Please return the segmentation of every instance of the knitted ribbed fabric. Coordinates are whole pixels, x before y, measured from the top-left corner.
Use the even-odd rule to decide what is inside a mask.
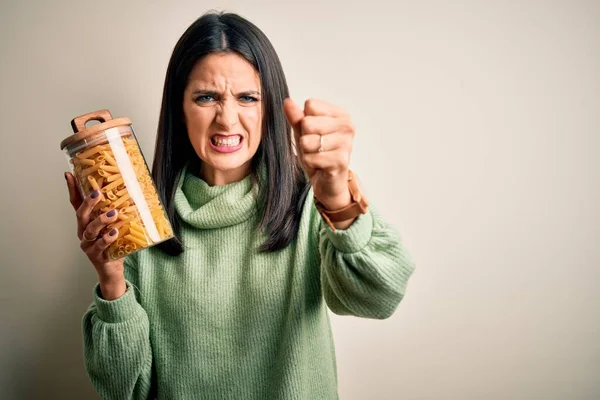
[[[267,399],[338,399],[336,360],[327,308],[338,314],[381,319],[391,316],[404,296],[406,284],[414,266],[397,233],[371,208],[347,229],[334,232],[325,224],[314,206],[312,188],[304,206],[297,238],[281,251],[261,254],[257,249],[266,236],[256,232],[259,215],[250,176],[231,184],[212,187],[188,171],[179,182],[175,199],[176,210],[184,222],[181,235],[185,250],[179,257],[168,256],[156,248],[145,249],[127,257],[124,264],[128,291],[119,299],[108,301],[102,299],[99,286],[94,289],[94,300],[83,319],[85,365],[94,387],[104,399],[234,399],[238,400]]]

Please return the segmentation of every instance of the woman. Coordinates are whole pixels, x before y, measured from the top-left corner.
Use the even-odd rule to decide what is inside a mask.
[[[208,13],[191,25],[175,46],[166,75],[153,169],[153,176],[177,238],[117,261],[109,261],[104,251],[117,237],[115,230],[98,237],[101,230],[118,216],[107,213],[90,222],[90,211],[99,200],[97,192],[81,200],[72,174],[66,174],[72,204],[77,211],[80,245],[97,270],[100,281],[94,292],[94,301],[83,318],[85,364],[92,382],[104,399],[120,399],[156,397],[170,399],[337,399],[336,358],[326,306],[337,314],[379,319],[391,316],[404,294],[406,282],[414,267],[397,234],[371,208],[367,208],[348,169],[354,131],[347,112],[322,101],[310,100],[301,108],[288,99],[288,88],[278,57],[266,36],[253,24],[234,14]],[[295,156],[292,144],[292,127],[297,147]]]

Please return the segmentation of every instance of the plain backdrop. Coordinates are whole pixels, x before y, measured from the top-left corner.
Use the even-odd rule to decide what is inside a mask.
[[[73,210],[69,204],[63,174],[67,165],[58,143],[71,133],[69,122],[73,117],[107,107],[115,117],[130,116],[145,155],[151,162],[166,66],[177,39],[196,18],[209,9],[236,11],[259,26],[272,41],[282,61],[293,98],[299,103],[313,96],[348,109],[357,128],[351,167],[359,174],[366,193],[385,218],[399,230],[417,266],[402,304],[391,318],[383,321],[333,316],[341,399],[600,399],[600,160],[600,1],[316,1],[102,1],[3,1],[0,7],[0,174],[1,178],[0,303],[0,399],[97,399],[82,365],[81,317],[91,300],[96,274],[78,247]]]

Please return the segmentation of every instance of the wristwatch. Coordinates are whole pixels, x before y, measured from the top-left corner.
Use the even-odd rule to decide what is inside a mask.
[[[314,196],[314,202],[317,209],[321,215],[334,232],[337,231],[332,223],[344,221],[355,218],[361,214],[365,214],[368,209],[368,202],[360,190],[353,172],[349,169],[348,174],[348,185],[351,196],[352,203],[345,207],[335,210],[329,210]]]

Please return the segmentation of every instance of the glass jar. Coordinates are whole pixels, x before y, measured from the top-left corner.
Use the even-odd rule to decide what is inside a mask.
[[[105,227],[99,237],[114,228],[118,228],[118,238],[107,250],[110,259],[118,259],[142,249],[150,247],[173,237],[172,227],[162,205],[146,162],[143,156],[129,118],[113,118],[108,110],[100,110],[74,118],[71,122],[74,134],[61,141],[61,148],[66,154],[70,169],[76,180],[80,192],[83,199],[96,190],[100,191],[101,198],[92,211],[92,220],[101,214],[114,209],[118,210],[118,220]],[[87,127],[87,123],[94,120],[101,123]]]

